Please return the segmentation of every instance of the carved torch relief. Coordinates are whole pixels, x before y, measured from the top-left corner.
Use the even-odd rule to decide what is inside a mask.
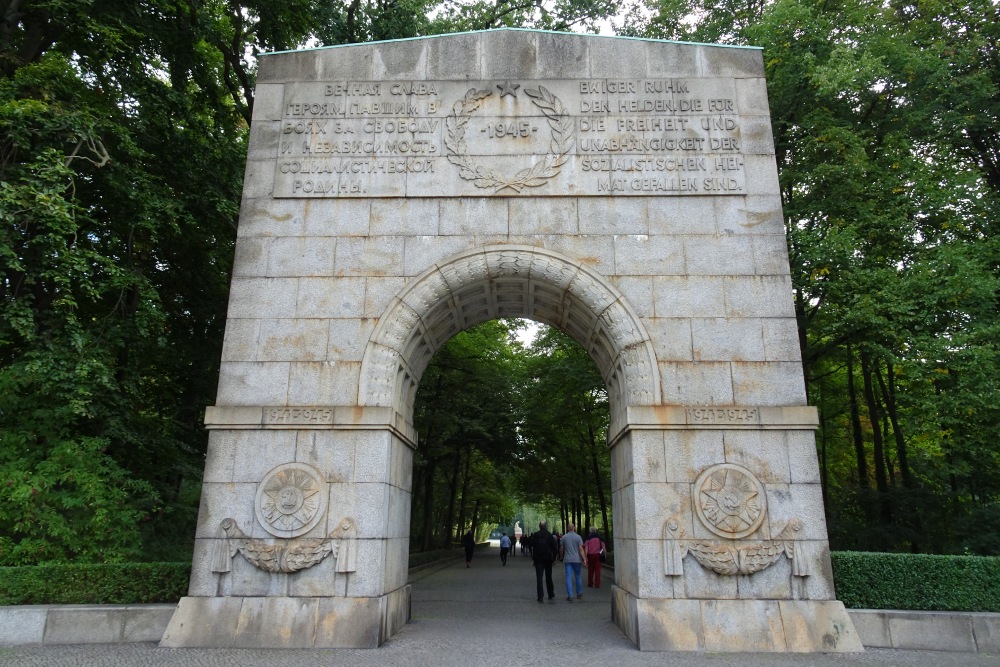
[[[264,529],[278,539],[254,539],[245,534],[231,517],[220,522],[220,539],[216,544],[212,572],[219,573],[230,573],[232,560],[238,553],[257,568],[274,573],[289,573],[312,567],[328,556],[335,558],[334,576],[356,571],[357,551],[357,533],[354,518],[344,517],[326,538],[300,538],[315,527],[327,516],[328,487],[320,472],[310,466],[299,463],[289,463],[274,468],[259,482],[254,509],[257,520]]]
[[[809,574],[805,560],[796,552],[795,539],[803,524],[797,518],[789,522],[775,539],[762,541],[742,540],[758,530],[767,518],[766,496],[763,484],[752,472],[738,465],[725,463],[712,466],[704,470],[694,483],[692,490],[692,505],[699,520],[709,531],[724,539],[718,540],[688,539],[677,514],[664,523],[664,575],[669,576],[683,576],[683,558],[689,554],[702,566],[722,575],[750,575],[770,567],[784,554],[791,561],[793,576],[804,577]]]

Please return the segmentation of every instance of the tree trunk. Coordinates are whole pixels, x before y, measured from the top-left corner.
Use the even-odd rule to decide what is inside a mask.
[[[455,514],[458,485],[458,476],[460,471],[461,461],[461,448],[453,455],[453,460],[452,469],[448,484],[449,492],[449,499],[447,509],[442,526],[442,534],[448,538],[449,544],[455,518]]]
[[[824,384],[821,379],[819,386],[820,455],[819,460],[821,479],[821,490],[824,506],[828,510],[830,506],[829,497],[828,463],[827,448],[827,430],[825,402]],[[829,524],[829,515],[827,518]]]
[[[888,379],[884,381],[880,372],[876,376],[885,399],[888,417],[892,427],[896,447],[897,459],[901,478],[904,488],[912,489],[914,485],[908,462],[908,453],[907,444],[899,422],[898,407],[897,408],[894,373],[891,362],[887,362],[886,374]]]
[[[861,358],[864,392],[872,428],[873,446],[873,453],[876,487],[880,497],[879,503],[880,511],[883,522],[888,523],[892,521],[892,510],[887,497],[889,486],[885,461],[885,455],[881,427],[881,406],[876,397],[872,381],[873,367],[872,359],[866,352],[862,351]]]
[[[478,538],[477,534],[478,517],[480,506],[480,500],[478,497],[475,502],[471,520],[471,529],[474,535]]]
[[[467,446],[465,454],[465,462],[463,474],[461,498],[459,512],[459,518],[455,534],[455,542],[460,541],[465,529],[466,512],[468,505],[468,495],[470,483],[470,471],[472,456],[471,448]]]
[[[853,350],[848,345],[847,353],[848,389],[851,424],[855,452],[859,486],[862,491],[870,490],[870,482],[864,443],[864,437],[860,418],[860,414],[854,377]]]
[[[604,491],[603,481],[601,478],[599,464],[597,456],[597,443],[592,425],[588,425],[588,429],[590,452],[591,464],[598,496],[603,525],[602,529],[606,531],[609,525],[607,509],[607,503]]]
[[[432,549],[433,537],[433,514],[434,480],[437,464],[437,460],[428,460],[424,472],[423,487],[424,491],[423,506],[423,511],[422,550],[426,551]]]

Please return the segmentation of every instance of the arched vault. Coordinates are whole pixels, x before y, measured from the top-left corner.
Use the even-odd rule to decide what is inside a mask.
[[[436,351],[455,334],[482,322],[501,317],[524,317],[558,328],[574,338],[593,358],[608,389],[613,423],[620,424],[627,406],[659,405],[661,396],[656,364],[651,342],[639,319],[620,292],[604,278],[564,255],[540,248],[514,245],[502,245],[466,251],[434,265],[410,282],[385,310],[367,347],[361,368],[360,405],[392,407],[411,422],[414,394],[424,370]]]

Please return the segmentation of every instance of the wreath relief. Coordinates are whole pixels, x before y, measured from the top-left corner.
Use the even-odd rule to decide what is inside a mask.
[[[473,181],[476,186],[482,188],[493,188],[495,193],[509,188],[519,193],[525,188],[542,186],[551,178],[558,175],[574,142],[573,132],[574,124],[562,102],[546,88],[540,85],[537,89],[527,89],[523,90],[547,118],[551,133],[549,152],[542,161],[520,171],[512,178],[507,178],[484,167],[468,156],[465,134],[471,115],[480,108],[484,100],[494,94],[491,90],[471,88],[462,99],[455,103],[451,113],[447,118],[445,143],[449,161],[460,168],[460,176],[464,179]],[[513,95],[517,93],[505,92]]]

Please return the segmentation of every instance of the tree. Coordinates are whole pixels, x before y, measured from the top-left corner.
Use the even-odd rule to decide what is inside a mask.
[[[525,442],[526,460],[523,469],[523,485],[529,498],[537,502],[554,501],[561,509],[564,524],[571,520],[581,527],[596,523],[592,518],[601,517],[601,524],[606,531],[611,527],[608,511],[610,496],[610,459],[606,446],[609,415],[606,390],[603,381],[592,360],[576,342],[556,329],[543,327],[530,349],[521,392],[523,413],[520,433]]]
[[[479,325],[455,336],[439,350],[424,373],[416,399],[414,420],[419,436],[419,445],[414,465],[414,503],[411,515],[411,534],[419,550],[444,545],[481,521],[497,522],[514,514],[514,489],[512,467],[518,453],[517,422],[514,399],[518,344],[514,337],[514,324],[497,320]]]
[[[997,7],[991,2],[874,4],[847,0],[819,4],[788,0],[763,3],[662,1],[628,15],[622,30],[645,36],[763,46],[802,353],[811,401],[821,406],[820,455],[834,547],[953,551],[969,546],[970,522],[998,514],[996,437],[995,392],[997,307],[996,194],[998,80]]]
[[[0,248],[0,387],[5,399],[0,415],[0,482],[5,502],[0,514],[0,563],[150,558],[189,550],[204,440],[199,413],[210,401],[219,354],[246,129],[214,70],[216,63],[199,42],[186,43],[165,27],[177,19],[174,3],[7,2],[0,47],[4,77],[0,81],[0,146],[2,241]]]

